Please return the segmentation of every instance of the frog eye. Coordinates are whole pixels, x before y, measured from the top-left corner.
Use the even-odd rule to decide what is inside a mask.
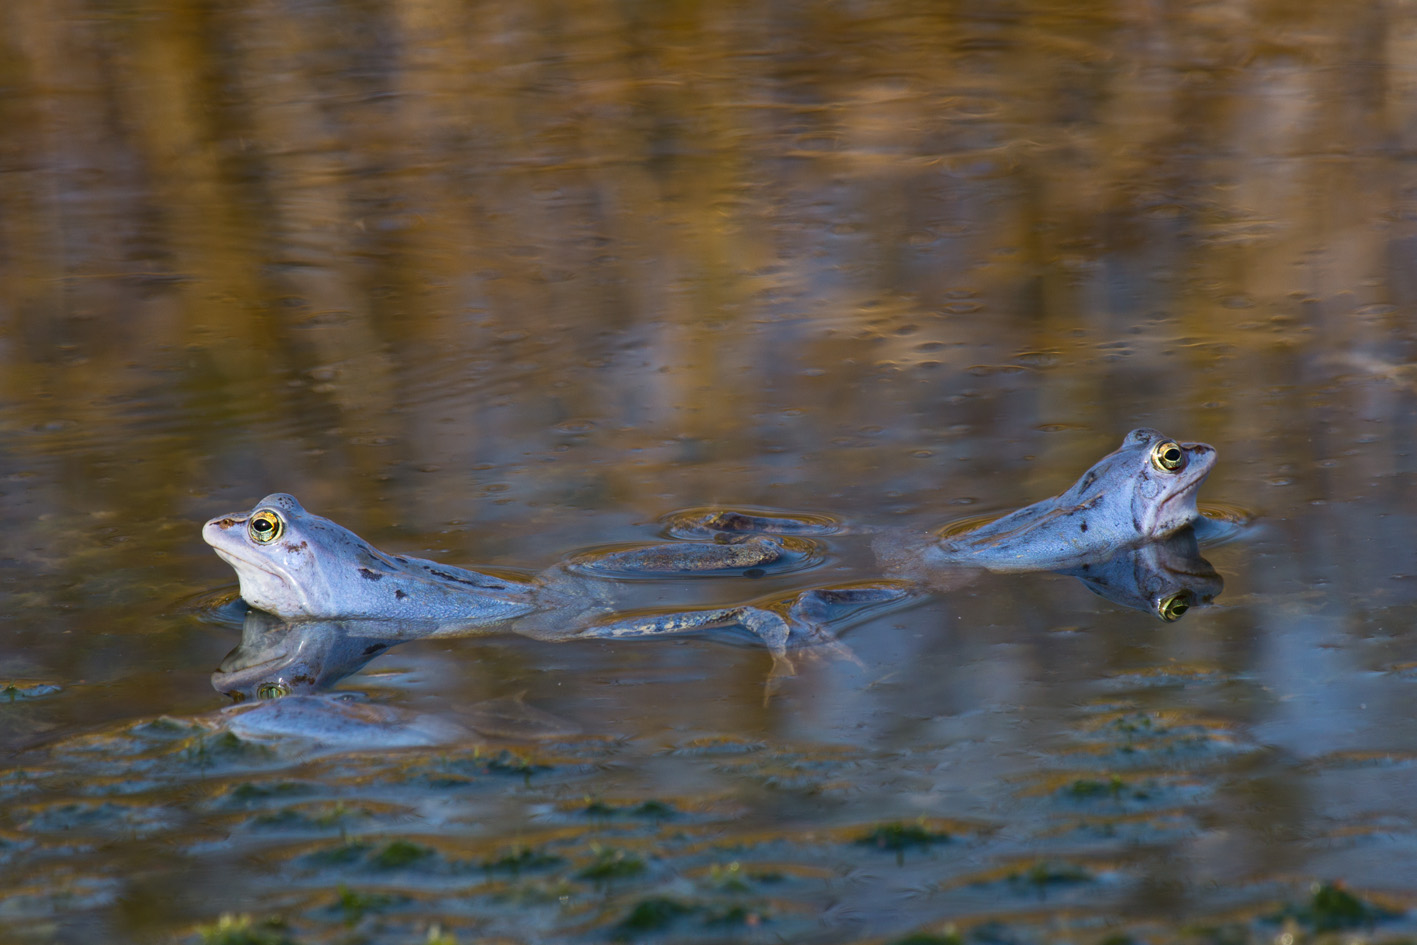
[[[291,691],[288,686],[277,682],[264,683],[257,687],[256,692],[257,699],[268,700],[278,699],[283,697],[289,695]]]
[[[267,510],[263,510],[252,515],[248,523],[248,534],[253,541],[264,544],[273,541],[281,535],[284,529],[284,523],[280,516],[274,512]]]
[[[1186,455],[1180,445],[1173,441],[1166,440],[1157,443],[1151,450],[1150,459],[1154,467],[1160,470],[1173,472],[1182,469],[1186,464]]]
[[[1190,609],[1192,601],[1190,592],[1182,590],[1161,600],[1157,605],[1157,615],[1166,622],[1174,622]]]

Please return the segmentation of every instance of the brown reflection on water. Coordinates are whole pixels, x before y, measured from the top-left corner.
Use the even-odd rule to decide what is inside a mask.
[[[1005,508],[1056,488],[1140,421],[1221,446],[1223,484],[1300,483],[1301,489],[1234,497],[1257,508],[1344,495],[1346,482],[1375,481],[1390,509],[1411,507],[1394,477],[1411,471],[1392,434],[1411,434],[1412,170],[1413,83],[1403,66],[1417,34],[1408,12],[1391,7],[1052,4],[841,7],[455,3],[153,4],[125,11],[67,0],[5,8],[0,201],[0,432],[12,498],[0,515],[27,548],[14,559],[89,581],[94,562],[54,552],[59,537],[106,561],[102,535],[143,541],[142,563],[188,585],[192,521],[282,487],[363,529],[406,529],[462,556],[536,563],[578,544],[644,536],[623,529],[675,507],[721,501],[832,509],[862,519],[927,508],[933,520],[956,516],[951,500]],[[566,509],[624,510],[615,524]]]
[[[1166,328],[1113,342],[1157,391],[1213,369],[1217,344],[1276,355],[1281,373],[1316,328],[1330,349],[1383,340],[1384,316],[1354,322],[1353,309],[1409,302],[1406,172],[1392,164],[1413,121],[1401,68],[1406,18],[1378,7],[1355,13],[1321,5],[1235,12],[1212,6],[1161,12],[1146,4],[875,9],[868,15],[757,4],[718,8],[533,4],[511,11],[465,3],[175,5],[125,17],[72,2],[6,12],[11,53],[3,280],[14,335],[6,378],[15,402],[47,386],[70,415],[151,379],[124,366],[171,367],[217,401],[215,419],[242,422],[302,407],[301,432],[336,426],[378,441],[401,429],[388,406],[427,400],[411,377],[443,353],[496,347],[498,367],[519,364],[590,415],[619,417],[616,384],[585,368],[643,355],[668,373],[635,399],[674,406],[673,415],[631,418],[654,436],[733,437],[771,384],[785,401],[816,403],[821,396],[785,368],[841,369],[844,347],[872,361],[965,368],[982,345],[1006,358],[1024,350],[1077,355],[1077,330],[1110,335],[1161,318]],[[1061,420],[1119,396],[1118,372],[1064,372],[1043,390]],[[1245,423],[1245,405],[1224,394],[1206,432]],[[742,343],[743,332],[768,322],[786,336],[784,346]],[[617,351],[612,338],[639,326],[635,356]],[[355,469],[378,472],[368,450],[348,450]]]

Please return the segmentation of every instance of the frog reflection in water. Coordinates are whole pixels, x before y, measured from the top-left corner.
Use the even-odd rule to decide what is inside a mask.
[[[417,628],[389,621],[317,619],[286,621],[253,609],[245,612],[241,642],[211,676],[212,686],[238,703],[321,692],[402,642],[419,637]],[[1090,561],[1059,572],[1079,578],[1092,591],[1118,604],[1146,612],[1172,623],[1191,607],[1206,604],[1224,588],[1221,578],[1200,554],[1195,532],[1187,527],[1162,540],[1124,549],[1108,558]],[[515,698],[478,704],[472,727],[482,733],[534,738],[565,732],[567,723],[553,719]],[[831,605],[829,598],[813,595],[806,600]],[[811,613],[797,613],[793,619],[813,619]]]
[[[651,637],[738,625],[758,635],[787,670],[787,648],[804,643],[835,645],[823,626],[843,611],[856,611],[917,596],[923,585],[940,585],[921,573],[974,567],[1004,572],[1080,568],[1178,533],[1199,519],[1195,494],[1215,463],[1215,450],[1201,443],[1180,444],[1151,429],[1129,432],[1121,447],[1095,464],[1070,489],[957,537],[916,541],[884,537],[875,546],[886,571],[903,579],[813,589],[743,605],[606,617],[609,608],[587,580],[571,587],[565,580],[458,568],[419,558],[384,554],[342,526],[307,511],[291,495],[271,494],[250,511],[215,518],[205,524],[203,537],[238,573],[242,597],[253,607],[288,620],[367,619],[398,622],[415,635],[464,634],[501,626],[545,639]],[[744,566],[742,541],[682,541],[613,554],[611,571],[680,574]],[[700,520],[710,533],[762,531],[811,534],[815,521],[765,518],[720,511]],[[761,539],[753,544],[772,558],[783,546],[780,539]]]

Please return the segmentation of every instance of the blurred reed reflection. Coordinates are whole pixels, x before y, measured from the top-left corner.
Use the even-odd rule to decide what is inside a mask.
[[[869,515],[955,498],[1014,504],[1142,418],[1224,445],[1228,462],[1313,471],[1311,440],[1333,440],[1315,407],[1404,424],[1412,385],[1394,373],[1410,352],[1414,252],[1411,146],[1415,82],[1403,65],[1417,38],[1412,11],[1386,5],[1348,11],[1328,4],[1164,7],[1138,2],[838,6],[439,2],[148,4],[126,7],[62,0],[0,11],[4,74],[0,258],[3,474],[24,477],[24,503],[137,524],[157,516],[202,517],[210,494],[295,488],[331,509],[360,508],[368,527],[477,521],[522,529],[528,509],[631,507],[637,516],[704,501],[855,505]],[[497,556],[508,539],[489,532],[475,553]],[[1082,426],[1092,442],[1037,434]]]

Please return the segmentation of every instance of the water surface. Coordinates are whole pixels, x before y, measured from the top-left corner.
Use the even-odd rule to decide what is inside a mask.
[[[250,940],[271,915],[294,942],[456,942],[683,941],[893,942],[914,933],[975,941],[1269,941],[1288,930],[1396,939],[1417,932],[1417,758],[1413,468],[1414,141],[1413,14],[1399,5],[1067,4],[470,4],[441,1],[111,5],[65,0],[0,11],[0,529],[0,938],[26,942]],[[282,490],[387,549],[459,563],[541,569],[588,547],[656,538],[667,512],[723,504],[827,513],[855,526],[933,528],[1051,495],[1139,425],[1216,445],[1221,459],[1201,498],[1256,514],[1241,537],[1205,552],[1226,583],[1216,603],[1167,625],[1054,574],[989,577],[846,629],[858,660],[806,659],[764,699],[770,655],[733,632],[662,641],[547,643],[511,635],[404,643],[336,688],[420,733],[407,748],[319,744],[233,725],[208,677],[240,636],[202,613],[235,579],[199,539],[200,522]],[[825,535],[822,563],[787,575],[641,586],[656,603],[727,601],[873,575],[865,538]],[[489,723],[486,702],[517,697],[564,727]]]

